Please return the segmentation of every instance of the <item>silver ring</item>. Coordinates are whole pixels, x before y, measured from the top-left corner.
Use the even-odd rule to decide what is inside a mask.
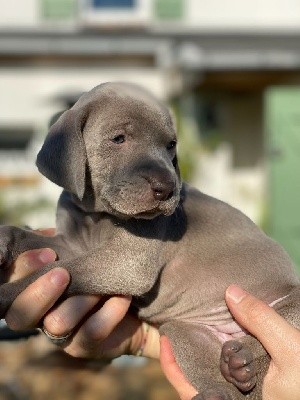
[[[63,345],[67,343],[69,338],[72,336],[73,332],[73,331],[68,332],[66,335],[60,336],[52,334],[43,326],[44,327],[39,328],[52,343],[56,345]]]

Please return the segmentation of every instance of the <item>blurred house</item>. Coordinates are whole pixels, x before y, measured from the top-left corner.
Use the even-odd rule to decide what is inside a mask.
[[[298,211],[300,196],[300,182],[297,175],[300,165],[298,148],[300,143],[300,2],[296,0],[63,0],[0,0],[0,188],[10,193],[10,206],[15,198],[17,186],[19,202],[25,196],[56,200],[59,190],[39,176],[34,166],[35,153],[47,131],[48,122],[52,115],[70,105],[69,99],[104,81],[121,80],[140,83],[171,104],[177,117],[181,142],[180,147],[183,175],[205,191],[229,202],[242,210],[258,223],[268,228],[270,233],[281,241],[300,266],[300,215]],[[47,219],[50,212],[45,214],[30,213],[25,222],[35,226],[52,224],[54,219]]]

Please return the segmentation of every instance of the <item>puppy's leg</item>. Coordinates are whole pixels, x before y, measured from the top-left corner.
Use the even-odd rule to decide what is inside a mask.
[[[222,348],[221,361],[221,370],[225,378],[230,382],[234,383],[240,390],[244,391],[248,391],[254,387],[256,382],[256,369],[254,361],[254,356],[251,350],[240,342],[236,340],[230,340],[224,344]]]
[[[200,393],[194,399],[201,400],[240,400],[245,398],[236,387],[224,379],[220,371],[219,363],[222,345],[220,341],[206,328],[199,325],[187,323],[179,321],[171,321],[161,326],[160,332],[165,335],[170,339],[176,360],[187,378]]]
[[[40,235],[32,231],[12,226],[0,226],[0,267],[4,268],[10,266],[13,261],[23,252],[29,250],[47,247],[51,247],[58,255],[60,257],[66,258],[71,256],[71,253],[62,237],[60,236],[54,236],[52,237]]]
[[[69,285],[65,292],[64,296],[70,296],[80,294],[122,294],[127,295],[140,296],[148,292],[154,284],[159,274],[159,269],[156,262],[148,259],[146,252],[142,252],[138,257],[133,255],[127,258],[120,254],[123,248],[120,249],[113,246],[111,248],[105,247],[92,251],[79,257],[66,260],[60,260],[44,266],[30,275],[16,281],[4,284],[0,286],[0,318],[4,317],[7,310],[15,299],[27,286],[52,269],[56,267],[61,267],[66,269],[71,274],[71,280]]]
[[[300,329],[300,285],[296,287],[295,287],[288,296],[287,296],[281,301],[275,304],[274,309],[284,318],[291,324],[297,328]]]
[[[223,346],[220,363],[223,376],[230,382],[234,384],[243,391],[253,387],[256,379],[256,384],[255,393],[261,393],[264,376],[267,373],[270,361],[270,357],[260,343],[251,336],[248,335],[236,341],[226,342]],[[300,329],[300,287],[295,287],[288,296],[274,306],[277,312],[296,328]],[[254,399],[260,399],[260,397],[250,397]]]
[[[236,341],[228,342],[224,344],[220,361],[222,373],[223,373],[224,377],[238,387],[240,387],[242,391],[246,391],[249,383],[249,389],[256,382],[253,390],[246,394],[246,398],[253,400],[262,400],[262,391],[263,381],[270,364],[270,357],[260,342],[250,335],[248,335]],[[244,367],[240,365],[244,360],[248,364]],[[233,360],[229,361],[232,356]]]

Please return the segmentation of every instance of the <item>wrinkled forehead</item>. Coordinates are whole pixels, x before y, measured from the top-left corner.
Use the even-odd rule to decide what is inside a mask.
[[[138,87],[128,85],[124,86],[110,84],[110,85],[98,87],[81,98],[77,106],[83,108],[87,108],[87,125],[91,127],[94,125],[108,126],[113,127],[128,123],[133,123],[137,125],[150,128],[154,126],[161,130],[165,129],[174,131],[173,120],[167,107],[148,92]]]

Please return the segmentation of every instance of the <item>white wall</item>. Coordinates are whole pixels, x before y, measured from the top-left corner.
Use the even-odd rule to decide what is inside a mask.
[[[152,91],[157,96],[162,98],[165,97],[165,89],[164,76],[159,70],[152,68],[107,68],[91,67],[87,68],[81,67],[66,68],[60,67],[43,67],[39,68],[0,68],[0,124],[28,124],[43,125],[53,113],[59,110],[60,106],[55,99],[58,95],[73,92],[81,92],[86,91],[101,83],[108,81],[116,81],[121,80],[140,84]]]
[[[186,24],[195,29],[222,30],[243,31],[247,30],[260,31],[276,30],[281,31],[287,31],[295,29],[300,30],[300,0],[189,0],[186,4]]]
[[[38,24],[38,0],[0,0],[0,28],[12,27],[16,27],[23,28],[35,26]]]
[[[210,195],[228,203],[242,211],[253,221],[257,224],[262,224],[264,215],[266,194],[266,171],[264,163],[258,163],[256,166],[247,168],[233,168],[233,156],[231,144],[223,142],[214,152],[203,152],[199,154],[198,162],[192,183],[202,191]]]
[[[135,25],[151,25],[156,29],[166,29],[173,28],[177,30],[215,31],[226,30],[235,32],[250,31],[259,31],[263,32],[274,31],[300,31],[300,0],[184,0],[185,15],[182,20],[169,23],[154,20],[153,13],[152,0],[137,0],[137,8],[132,12],[114,10],[110,11],[105,10],[97,13],[91,12],[89,5],[91,0],[78,0],[79,8],[78,24],[85,23],[93,25],[97,24],[101,25],[129,23]],[[11,27],[15,28],[38,27],[42,22],[39,15],[39,0],[0,0],[0,29]]]

